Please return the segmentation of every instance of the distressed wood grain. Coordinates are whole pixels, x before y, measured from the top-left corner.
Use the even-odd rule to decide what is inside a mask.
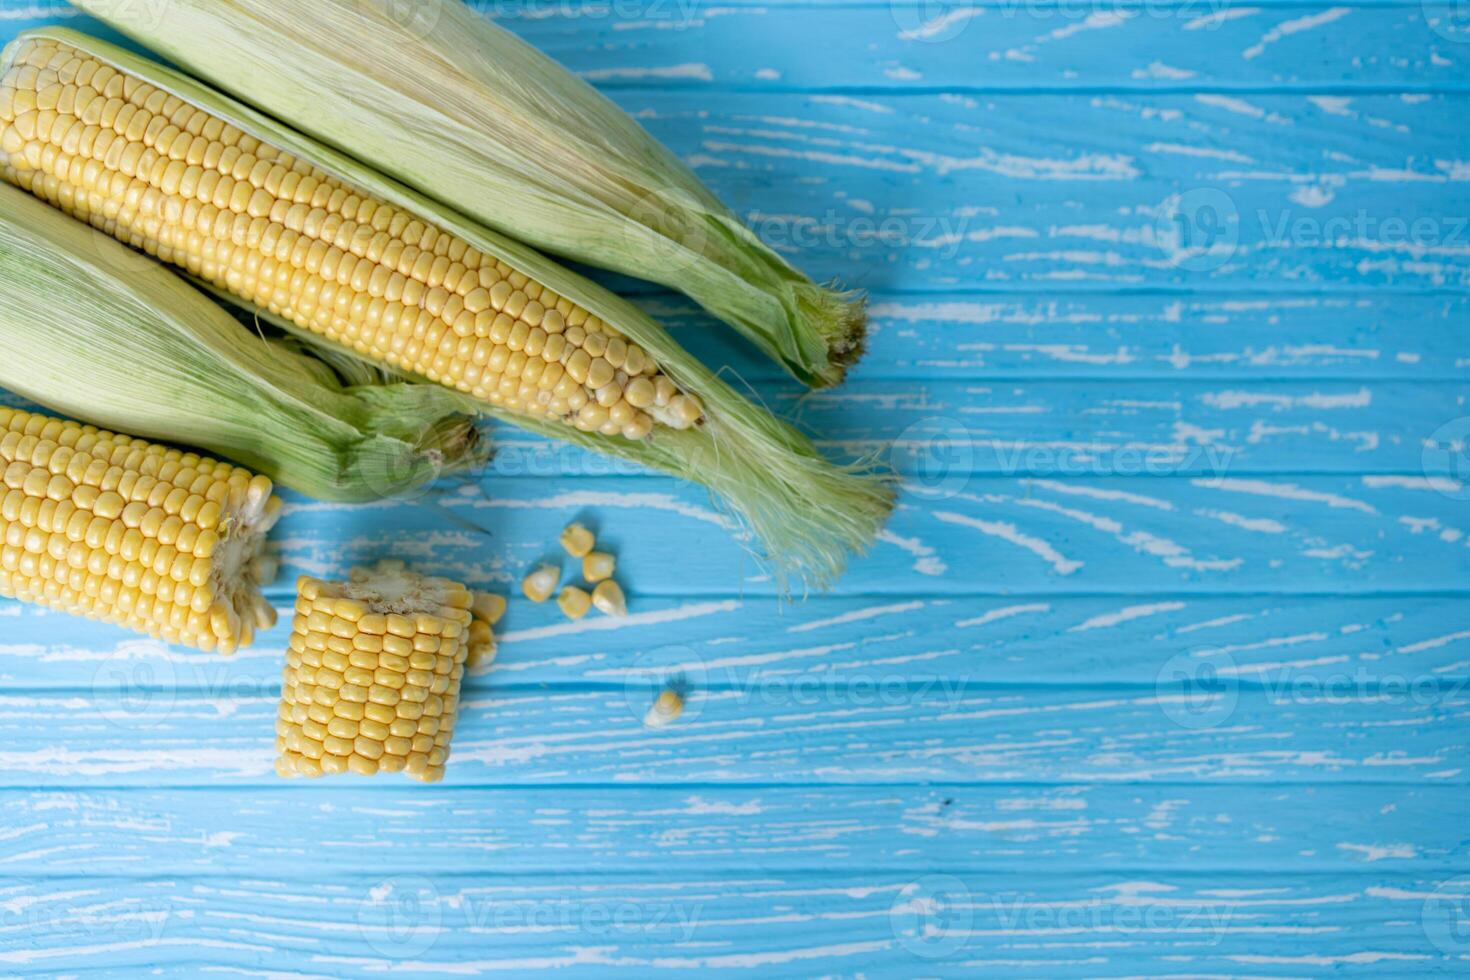
[[[888,975],[1093,976],[1115,970],[1168,975],[1294,976],[1330,967],[1336,975],[1453,975],[1461,969],[1462,941],[1450,932],[1441,895],[1457,895],[1457,879],[1385,872],[1337,876],[1275,875],[1266,889],[1257,875],[1218,875],[1204,882],[1186,873],[1001,876],[961,873],[794,876],[767,874],[645,877],[395,875],[340,879],[322,871],[317,861],[311,876],[103,878],[8,883],[0,897],[21,910],[7,924],[34,930],[27,946],[0,951],[0,963],[17,970],[160,969],[190,972],[209,962],[233,972],[321,977],[385,973],[523,975],[555,970],[558,976],[639,977],[696,972],[720,975],[806,975],[814,970]]]
[[[1376,379],[1465,380],[1470,363],[1462,325],[1470,315],[1470,298],[1449,294],[1384,293],[1269,295],[1246,293],[1219,296],[1179,293],[1066,292],[1054,295],[976,290],[934,293],[875,293],[870,296],[869,353],[850,376],[854,383],[875,379],[1108,379],[1165,378],[1194,380]],[[638,302],[673,330],[683,345],[708,363],[718,364],[762,393],[787,385],[778,368],[684,301],[665,294],[644,294]]]
[[[1166,668],[1201,658],[1230,683],[1263,686],[1278,691],[1462,685],[1470,673],[1470,635],[1458,597],[1404,595],[1384,598],[1220,596],[940,598],[813,598],[795,605],[766,597],[644,600],[626,622],[597,619],[574,624],[513,594],[493,666],[472,673],[468,689],[478,694],[574,685],[621,689],[649,666],[686,660],[698,686],[758,690],[795,697],[814,683],[847,687],[960,681],[970,685],[1157,685]],[[276,693],[291,609],[282,604],[282,625],[261,636],[256,646],[227,658],[168,647],[100,624],[75,623],[42,607],[0,604],[6,634],[0,646],[0,683],[6,691],[186,692],[220,698]]]
[[[716,8],[668,1],[660,11],[651,2],[642,18],[597,17],[596,8],[556,6],[519,15],[511,8],[497,20],[586,78],[604,87],[721,88],[853,92],[920,90],[969,91],[1130,90],[1392,89],[1441,91],[1466,87],[1470,64],[1457,47],[1463,25],[1453,6],[1273,4],[1147,4],[1004,3],[942,6],[900,2],[859,7],[725,6]],[[819,35],[824,39],[822,59],[790,58],[784,43],[771,50],[771,40]]]
[[[412,499],[350,509],[292,499],[279,537],[287,567],[270,595],[285,610],[294,574],[332,575],[386,554],[507,593],[570,519],[590,520],[618,559],[634,616],[567,624],[555,610],[513,598],[494,667],[471,675],[447,783],[277,780],[270,770],[283,626],[237,658],[204,657],[0,599],[0,973],[20,975],[582,975],[1145,976],[1461,975],[1470,953],[1463,931],[1470,635],[1465,616],[1470,542],[1460,445],[1469,434],[1467,62],[1463,11],[1439,1],[927,5],[908,0],[573,3],[508,0],[479,6],[609,92],[807,272],[871,290],[870,356],[840,392],[808,398],[686,301],[622,277],[600,276],[670,324],[681,340],[840,455],[878,449],[906,481],[897,518],[835,594],[784,604],[703,491],[507,430],[493,468]],[[60,3],[0,0],[0,38],[43,21],[90,27]],[[652,698],[674,681],[689,692],[683,716],[659,731],[642,724]]]
[[[1459,592],[1470,574],[1462,485],[1454,479],[1399,476],[1008,478],[971,473],[961,461],[945,460],[923,485],[912,482],[869,558],[855,561],[834,591],[837,595],[1124,594],[1251,592],[1370,594],[1384,591]],[[588,479],[493,478],[432,497],[351,508],[302,502],[291,503],[276,537],[286,569],[283,585],[296,574],[339,575],[355,564],[392,554],[481,587],[510,588],[534,563],[556,554],[555,535],[574,517],[592,520],[620,563],[620,578],[632,595],[694,598],[777,594],[778,588],[744,549],[703,491],[669,481],[609,476],[599,460],[588,457]]]
[[[1221,679],[1208,660],[1183,662],[1147,688],[988,687],[950,678],[908,681],[699,687],[699,663],[674,652],[655,651],[621,689],[470,691],[463,700],[446,786],[515,785],[826,783],[1173,781],[1465,783],[1470,733],[1459,721],[1470,708],[1470,690],[1454,681],[1414,687],[1276,688]],[[33,787],[219,783],[276,783],[273,741],[278,694],[210,696],[152,689],[0,694],[0,787]],[[646,729],[643,720],[664,685],[681,677],[689,683],[684,714],[668,729]]]
[[[1463,787],[1395,784],[950,786],[840,787],[561,788],[553,795],[494,788],[431,791],[394,785],[334,785],[166,790],[5,790],[0,803],[11,816],[5,874],[18,877],[80,874],[146,878],[162,874],[258,875],[263,867],[310,867],[353,856],[380,875],[453,874],[471,867],[498,874],[644,875],[694,867],[713,873],[833,874],[942,868],[1027,874],[1040,862],[1054,862],[1073,873],[1189,869],[1192,873],[1443,874],[1464,870],[1468,846],[1456,829],[1470,814]]]

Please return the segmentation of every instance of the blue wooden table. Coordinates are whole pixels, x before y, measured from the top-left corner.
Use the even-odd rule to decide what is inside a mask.
[[[785,605],[700,490],[505,430],[491,470],[418,499],[352,509],[293,501],[279,536],[288,568],[272,595],[286,609],[295,574],[331,575],[385,553],[507,593],[570,518],[588,519],[619,555],[634,615],[566,624],[553,609],[512,600],[496,665],[471,679],[447,781],[431,788],[388,779],[282,783],[271,772],[283,629],[232,660],[165,649],[109,629],[0,601],[0,974],[33,975],[453,976],[478,974],[949,977],[1420,975],[1470,973],[1470,466],[1470,13],[1464,3],[1153,0],[1146,3],[676,0],[505,0],[493,14],[609,92],[807,271],[871,291],[872,353],[843,389],[804,395],[679,298],[620,282],[709,361],[728,363],[772,406],[806,424],[836,454],[884,447],[907,480],[900,508],[879,544],[832,593]],[[92,26],[63,6],[0,0],[0,37],[46,21]],[[663,730],[642,724],[660,682],[677,673],[692,689],[685,715]]]

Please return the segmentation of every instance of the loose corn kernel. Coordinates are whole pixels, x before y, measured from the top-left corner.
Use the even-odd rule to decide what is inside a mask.
[[[276,574],[276,563],[264,554],[266,535],[280,517],[279,501],[271,495],[271,482],[229,465],[50,416],[0,406],[0,595],[111,623],[170,642],[212,652],[230,653],[253,642],[255,631],[270,628],[276,621],[275,609],[259,592]],[[214,530],[207,549],[185,554],[178,549],[201,534],[200,510],[167,519],[148,504],[191,492],[212,497]],[[72,479],[71,473],[87,478],[94,472],[105,490]],[[233,491],[248,486],[258,489],[254,496]]]
[[[607,615],[618,617],[627,616],[627,608],[625,596],[622,589],[615,581],[609,579],[597,584],[593,591],[591,598],[592,603],[598,610]]]
[[[560,571],[554,566],[547,563],[536,568],[523,579],[522,589],[527,598],[536,603],[544,602],[552,595],[560,581]]]
[[[586,580],[593,583],[598,583],[610,578],[614,574],[616,562],[614,556],[605,552],[591,552],[582,559],[583,576]]]
[[[672,686],[664,689],[646,714],[643,720],[646,727],[653,728],[662,728],[674,722],[682,713],[685,702],[683,695]]]
[[[563,613],[569,618],[575,620],[583,618],[591,607],[591,598],[586,591],[578,587],[569,585],[563,588],[558,597],[558,605]]]
[[[594,536],[588,529],[579,523],[568,524],[560,536],[560,542],[569,555],[578,558],[584,557],[591,551],[595,544]]]
[[[442,778],[456,718],[463,673],[477,644],[493,643],[488,624],[473,618],[471,592],[454,582],[415,575],[396,562],[385,562],[373,569],[355,569],[346,585],[304,578],[299,582],[297,612],[283,676],[282,702],[277,721],[277,771],[283,775],[317,775],[346,772],[370,775],[380,771],[403,772],[426,782]],[[354,636],[343,638],[329,631],[358,613]],[[412,659],[387,651],[386,640],[391,637],[407,643]],[[349,639],[350,657],[332,653],[331,642]],[[304,652],[319,646],[327,648],[313,668]],[[332,711],[324,723],[311,717],[317,707]],[[413,635],[405,637],[385,632],[388,624]],[[355,643],[366,635],[368,650]]]

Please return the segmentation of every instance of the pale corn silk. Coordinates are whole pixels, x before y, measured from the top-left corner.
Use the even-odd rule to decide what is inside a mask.
[[[270,480],[222,462],[67,420],[9,408],[0,410],[0,595],[125,627],[173,643],[227,655],[252,644],[256,630],[272,627],[277,615],[260,591],[276,575],[276,562],[265,551],[266,536],[282,514]]]
[[[804,382],[817,387],[835,384],[862,352],[867,322],[860,296],[818,286],[760,241],[686,166],[611,101],[547,57],[457,0],[429,0],[411,6],[379,0],[170,0],[162,4],[121,4],[106,0],[79,0],[79,6],[208,81],[505,234],[543,250],[662,284],[686,293],[737,329]]]
[[[783,584],[825,587],[839,575],[850,552],[867,548],[893,505],[890,480],[863,467],[838,467],[824,459],[804,436],[741,397],[673,341],[665,331],[635,307],[529,249],[476,224],[315,141],[163,67],[95,39],[58,28],[25,34],[8,50],[11,58],[23,58],[24,45],[39,40],[66,46],[173,95],[268,146],[288,153],[356,191],[411,215],[496,263],[496,268],[555,296],[592,318],[642,352],[673,384],[699,416],[686,413],[684,429],[661,423],[648,438],[631,439],[575,428],[564,421],[527,413],[477,397],[473,403],[483,411],[543,434],[620,456],[704,484],[753,535],[757,552],[771,561],[772,571]],[[83,169],[55,167],[57,147],[36,145],[55,135],[35,132],[34,120],[14,113],[0,136],[9,148],[9,177],[62,206],[77,208],[84,199],[100,227],[117,233],[117,223],[106,220],[107,195],[125,191],[129,182],[101,182]],[[402,335],[404,358],[389,340],[390,358],[356,338],[274,316],[274,321],[316,340],[404,369],[426,337],[416,333]],[[167,254],[191,269],[207,270],[202,245],[186,235],[167,245]],[[460,388],[474,395],[471,372],[496,366],[460,349],[444,365],[465,371]],[[172,197],[149,195],[145,187],[139,193],[167,215]],[[242,192],[229,205],[237,212],[250,208],[254,194]],[[149,246],[150,229],[168,222],[143,223],[139,244]],[[265,296],[245,291],[244,303]],[[360,293],[361,303],[370,306],[371,295]],[[165,242],[151,242],[165,255]],[[233,292],[240,282],[224,279]],[[77,179],[93,187],[71,186]]]

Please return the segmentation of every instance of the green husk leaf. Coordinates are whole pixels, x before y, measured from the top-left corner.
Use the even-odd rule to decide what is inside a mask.
[[[64,415],[122,433],[199,448],[242,464],[282,485],[322,500],[356,502],[408,493],[444,474],[484,460],[473,416],[463,412],[455,398],[439,386],[401,383],[384,386],[344,387],[330,366],[290,344],[262,339],[168,269],[18,189],[0,183],[0,334],[7,352],[0,360],[0,386]]]
[[[617,106],[568,70],[457,0],[165,0],[149,3],[77,0],[77,5],[207,81],[505,235],[545,251],[660,283],[685,293],[740,331],[807,385],[837,384],[863,351],[867,320],[862,296],[816,285],[765,244],[683,163]]]
[[[843,467],[825,459],[804,435],[740,396],[638,308],[525,245],[495,233],[358,162],[182,74],[91,37],[64,28],[44,28],[20,37],[48,37],[79,49],[211,113],[251,135],[307,161],[344,182],[435,223],[598,316],[648,351],[677,385],[702,399],[707,421],[697,429],[681,433],[661,428],[650,439],[638,441],[581,432],[561,422],[505,412],[462,395],[457,402],[536,433],[621,457],[707,486],[720,504],[759,539],[761,553],[784,588],[796,580],[816,589],[830,586],[842,572],[849,553],[866,551],[893,509],[893,480],[866,462]]]

